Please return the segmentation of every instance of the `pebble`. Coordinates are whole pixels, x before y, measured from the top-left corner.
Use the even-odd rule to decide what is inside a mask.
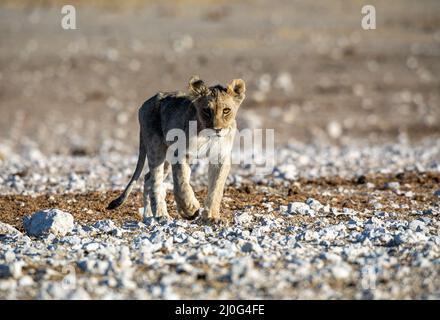
[[[53,234],[57,236],[63,236],[73,230],[74,225],[74,221],[73,216],[69,213],[62,211],[58,209],[49,209],[34,213],[29,217],[25,217],[23,224],[26,231],[30,236],[39,237],[48,236],[49,233]]]
[[[96,229],[100,232],[106,234],[110,234],[114,236],[120,236],[122,235],[122,231],[116,226],[112,220],[107,219],[105,220],[101,220],[96,222],[93,226]]]
[[[277,166],[274,169],[274,173],[276,177],[278,177],[282,178],[286,180],[296,180],[298,177],[298,170],[295,164],[282,164]]]
[[[254,246],[251,242],[247,242],[241,246],[241,251],[246,253],[254,251]]]
[[[93,226],[94,228],[104,233],[110,233],[115,229],[117,228],[113,221],[108,219],[104,220],[97,221]]]
[[[305,203],[313,210],[316,212],[318,212],[325,207],[319,202],[319,201],[312,198],[308,198]]]
[[[287,211],[288,214],[296,214],[307,215],[313,217],[315,216],[315,210],[311,209],[311,207],[305,203],[299,202],[293,202],[288,204]]]
[[[398,182],[389,182],[385,183],[385,185],[386,190],[387,189],[394,190],[398,190],[400,187],[400,183]]]
[[[149,239],[150,242],[154,244],[163,243],[165,242],[166,235],[159,229],[155,231],[151,234],[151,235]]]
[[[343,130],[341,124],[335,121],[331,121],[327,126],[327,130],[328,134],[331,138],[335,139],[339,138],[342,134]]]
[[[253,264],[252,259],[247,257],[242,257],[244,258],[238,258],[232,261],[232,265],[230,273],[230,276],[233,282],[240,281],[240,279],[246,277],[248,272],[253,268]]]
[[[34,284],[34,280],[30,276],[26,275],[20,278],[19,278],[18,282],[18,286],[21,287],[32,286]]]
[[[343,263],[335,265],[331,268],[331,272],[334,277],[335,278],[339,280],[345,280],[349,278],[352,272],[352,268],[347,264]]]
[[[409,228],[413,231],[417,232],[421,232],[425,230],[426,228],[426,226],[424,222],[419,220],[414,220],[409,223]]]
[[[252,216],[250,215],[246,212],[242,212],[235,215],[234,218],[235,223],[241,225],[249,223],[252,221]]]
[[[97,242],[91,242],[83,245],[82,249],[85,251],[90,252],[98,250],[100,248],[101,244]]]
[[[4,223],[0,221],[0,235],[23,235],[17,229],[8,224]]]

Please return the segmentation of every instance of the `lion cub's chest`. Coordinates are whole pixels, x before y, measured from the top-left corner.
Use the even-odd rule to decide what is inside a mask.
[[[230,155],[231,151],[232,144],[231,133],[224,136],[206,136],[200,135],[196,136],[190,140],[190,146],[189,151],[192,155],[197,154],[197,158],[217,158],[221,160]]]

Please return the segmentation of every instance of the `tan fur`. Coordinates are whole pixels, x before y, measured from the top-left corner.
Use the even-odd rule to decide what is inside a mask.
[[[208,87],[196,75],[190,79],[188,93],[177,92],[171,93],[159,93],[145,102],[139,111],[140,137],[139,157],[137,166],[132,178],[121,196],[110,203],[107,209],[114,209],[123,203],[131,191],[133,183],[139,179],[146,158],[148,158],[149,172],[145,175],[144,188],[144,215],[151,214],[156,217],[168,217],[163,182],[172,168],[174,194],[178,212],[184,217],[188,219],[194,218],[199,211],[200,205],[194,194],[190,182],[191,171],[190,166],[191,154],[187,149],[184,155],[179,155],[180,161],[171,165],[167,161],[166,157],[168,149],[174,142],[166,140],[167,133],[174,129],[180,129],[184,131],[188,140],[188,146],[196,137],[198,144],[213,150],[220,150],[220,158],[218,162],[209,164],[208,175],[208,194],[202,216],[207,219],[219,219],[221,201],[225,184],[230,168],[230,156],[236,129],[236,115],[241,104],[245,97],[245,82],[240,79],[234,79],[227,87],[217,86]],[[204,129],[215,130],[215,135],[205,139],[198,134]],[[190,121],[197,121],[197,131],[196,136],[192,136],[188,125]]]

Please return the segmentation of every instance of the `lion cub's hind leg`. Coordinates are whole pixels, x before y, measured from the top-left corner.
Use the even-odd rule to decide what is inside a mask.
[[[150,167],[150,177],[151,181],[150,200],[151,212],[155,218],[169,218],[165,199],[166,191],[163,184],[164,176],[164,164],[162,164]]]
[[[151,180],[151,176],[149,171],[145,176],[144,179],[143,201],[143,219],[145,219],[149,217],[153,217],[153,213],[152,213],[150,197],[152,187]],[[166,180],[171,170],[171,166],[170,166],[169,162],[165,161],[164,166],[164,171],[163,180]],[[166,194],[166,189],[165,192]]]
[[[158,141],[159,139],[155,136],[149,135],[149,139],[147,141],[147,154],[150,178],[149,176],[149,194],[151,210],[153,217],[158,218],[169,218],[165,199],[166,195],[166,191],[163,183],[164,179],[164,166],[166,154],[166,146]]]

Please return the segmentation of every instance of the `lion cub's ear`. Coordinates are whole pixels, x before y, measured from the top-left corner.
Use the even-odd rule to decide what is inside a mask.
[[[244,98],[244,94],[246,89],[245,86],[245,82],[241,79],[234,79],[227,87],[227,92],[232,96],[239,98]]]
[[[190,93],[197,96],[198,95],[202,95],[207,94],[208,90],[204,82],[197,76],[192,76],[189,82],[189,89]]]

